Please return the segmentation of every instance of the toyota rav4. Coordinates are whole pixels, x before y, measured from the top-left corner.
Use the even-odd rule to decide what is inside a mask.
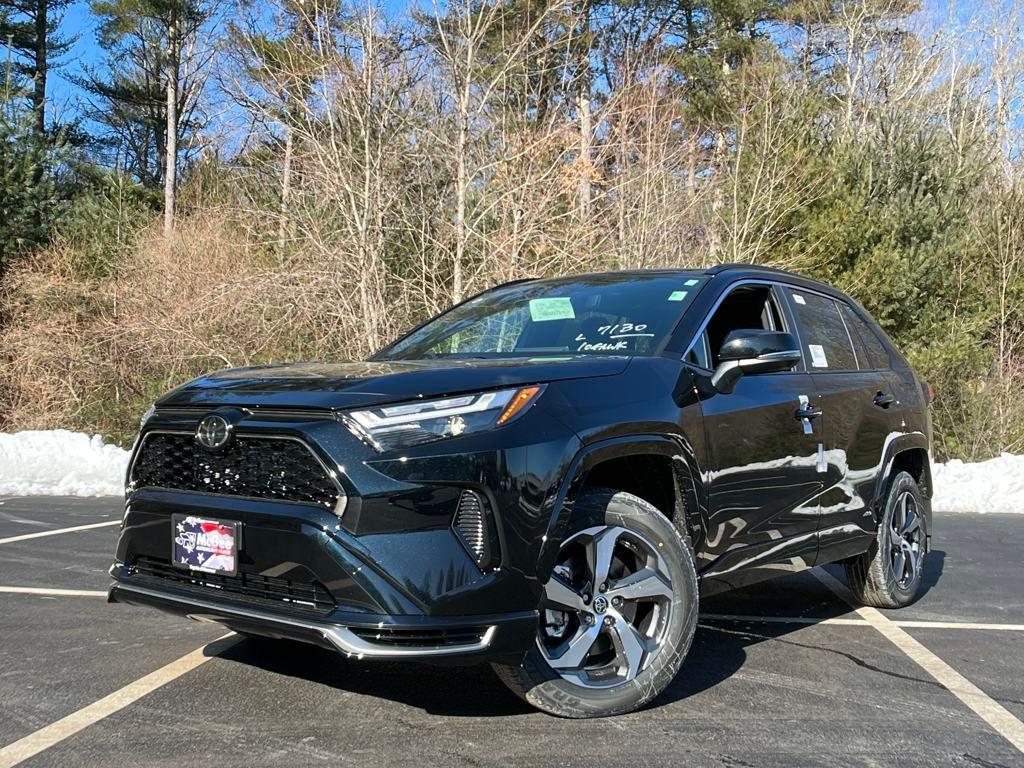
[[[697,624],[699,597],[816,565],[843,562],[853,595],[865,604],[893,608],[915,599],[931,535],[928,390],[863,308],[828,285],[783,272],[742,264],[697,271],[659,270],[517,281],[487,291],[424,323],[363,363],[301,363],[226,370],[192,381],[165,395],[144,416],[128,470],[125,509],[109,598],[225,625],[241,634],[312,642],[356,658],[491,662],[502,681],[534,706],[559,716],[588,717],[634,711],[672,682],[687,654]]]

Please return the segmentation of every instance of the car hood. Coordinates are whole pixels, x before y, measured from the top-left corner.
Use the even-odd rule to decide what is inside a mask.
[[[465,392],[562,380],[615,375],[625,370],[631,358],[587,356],[574,358],[457,359],[331,363],[305,362],[224,370],[192,381],[167,394],[157,402],[157,406],[217,406],[221,405],[340,409]]]

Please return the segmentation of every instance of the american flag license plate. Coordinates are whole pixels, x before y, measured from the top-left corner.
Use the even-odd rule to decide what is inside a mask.
[[[175,515],[172,518],[172,562],[178,567],[185,569],[232,576],[237,573],[240,522],[232,521],[214,520],[195,516]]]

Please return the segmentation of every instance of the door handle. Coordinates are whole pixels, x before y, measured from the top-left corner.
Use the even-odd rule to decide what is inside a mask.
[[[893,396],[879,391],[874,397],[872,401],[874,405],[886,409],[897,400]]]
[[[799,407],[795,412],[795,418],[802,422],[804,435],[813,435],[812,420],[823,414],[820,408],[810,405],[809,397],[805,395],[799,395],[798,399],[799,403]]]
[[[822,415],[822,409],[817,407],[808,405],[797,409],[795,412],[795,418],[799,420],[805,419],[812,420]]]

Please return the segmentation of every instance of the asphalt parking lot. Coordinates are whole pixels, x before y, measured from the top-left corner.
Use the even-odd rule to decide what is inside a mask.
[[[595,721],[563,721],[533,711],[508,692],[486,666],[463,668],[349,661],[314,647],[226,638],[224,629],[125,605],[108,605],[103,598],[121,510],[118,499],[0,498],[0,766],[311,766],[556,766],[581,764],[639,766],[887,765],[1024,766],[1024,557],[1024,518],[998,515],[947,515],[936,519],[936,547],[927,564],[926,591],[916,604],[899,612],[855,612],[834,592],[836,571],[801,573],[706,601],[694,645],[678,679],[651,707],[631,715]],[[79,526],[96,526],[49,535],[31,536]]]

